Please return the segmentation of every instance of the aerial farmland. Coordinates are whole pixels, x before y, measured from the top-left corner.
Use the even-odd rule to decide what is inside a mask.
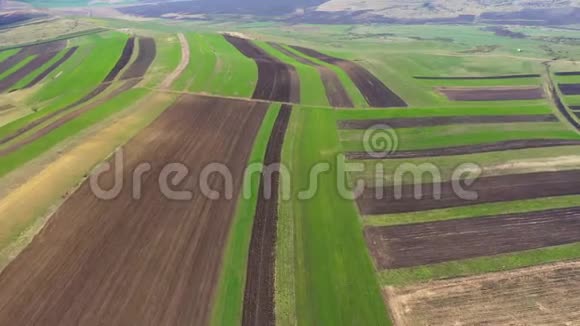
[[[0,325],[244,325],[580,325],[580,100],[580,3],[493,1],[468,5],[467,1],[410,3],[404,6],[390,0],[364,3],[348,0],[282,1],[276,5],[265,1],[149,1],[19,0],[0,3]]]

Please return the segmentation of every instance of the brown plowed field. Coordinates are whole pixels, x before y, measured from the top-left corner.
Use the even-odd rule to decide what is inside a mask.
[[[113,68],[105,78],[102,82],[112,82],[117,76],[125,67],[129,62],[132,56],[134,50],[135,40],[134,36],[127,39],[124,47],[120,57]]]
[[[381,81],[365,68],[351,61],[332,57],[311,49],[297,46],[293,46],[293,48],[307,55],[328,63],[338,66],[346,72],[365,98],[368,104],[372,107],[406,107],[407,105],[400,97],[391,90]]]
[[[257,99],[284,102],[300,103],[300,81],[294,67],[285,63],[270,55],[247,39],[244,39],[228,35],[224,35],[227,41],[233,45],[243,54],[247,57],[254,60],[258,67],[258,81],[252,98]]]
[[[34,240],[0,275],[0,324],[5,325],[207,325],[219,274],[223,251],[241,187],[243,174],[256,134],[268,105],[263,103],[199,97],[184,95],[152,124],[140,133],[124,147],[123,187],[119,196],[109,201],[97,199],[86,182],[61,206]],[[232,199],[211,200],[201,194],[198,177],[204,167],[215,162],[226,164],[233,176]],[[193,199],[184,201],[170,200],[160,191],[158,178],[165,163],[184,163],[190,169],[187,177],[170,189],[193,191]],[[152,164],[152,170],[144,174],[141,199],[135,200],[131,185],[135,168],[144,161]],[[214,175],[208,179],[210,188],[219,191],[225,189],[224,178]],[[109,173],[100,179],[102,186],[112,185],[113,173]]]
[[[493,101],[516,100],[525,100],[542,99],[544,95],[543,89],[537,86],[527,86],[523,87],[478,87],[474,88],[460,87],[441,87],[436,89],[452,101]]]
[[[77,51],[78,47],[74,47],[69,49],[68,49],[64,55],[50,66],[47,68],[40,74],[34,78],[31,82],[27,84],[24,88],[29,88],[34,86],[45,78],[56,69],[65,62]]]
[[[523,269],[509,272],[488,274],[481,276],[433,282],[400,289],[390,288],[385,289],[385,296],[396,326],[425,325],[578,325],[580,320],[580,262],[570,262]]]
[[[385,227],[365,227],[365,238],[377,265],[381,269],[387,269],[418,266],[472,258],[502,254],[573,243],[580,242],[580,207],[484,217]]]
[[[449,76],[445,77],[437,76],[414,76],[413,79],[426,80],[494,80],[509,79],[532,78],[539,78],[542,76],[538,74],[516,74],[514,75],[507,75],[485,76]]]
[[[41,67],[49,61],[53,59],[57,54],[56,52],[51,52],[47,53],[44,53],[37,56],[32,60],[11,74],[0,81],[0,92],[4,92],[10,89],[14,85],[22,79]]]
[[[104,97],[99,99],[76,110],[67,113],[51,123],[32,134],[0,150],[0,156],[5,156],[37,140],[66,123],[78,117],[86,112],[94,109],[137,85],[142,80],[138,79],[133,79],[128,81]]]
[[[570,72],[556,72],[555,75],[560,76],[576,76],[580,75],[580,71],[572,71]]]
[[[0,112],[3,111],[9,110],[10,109],[15,107],[11,104],[3,104],[5,105],[0,105]]]
[[[573,111],[580,111],[580,106],[569,106],[569,108]]]
[[[149,37],[140,37],[139,40],[139,51],[138,55],[136,59],[128,68],[123,74],[121,78],[123,80],[135,78],[142,78],[145,74],[151,65],[156,56],[156,44],[154,39]]]
[[[295,52],[290,51],[280,44],[272,42],[268,43],[281,52],[291,57],[304,64],[312,66],[316,68],[324,85],[327,98],[331,106],[345,108],[352,108],[354,105],[336,73],[327,67],[320,65],[313,61],[294,53]]]
[[[559,84],[560,91],[565,95],[580,95],[580,84]]]
[[[413,158],[426,157],[450,156],[494,152],[536,148],[580,145],[580,140],[538,139],[528,139],[524,140],[514,140],[480,144],[459,146],[442,148],[407,151],[398,151],[383,158],[376,155],[370,155],[373,153],[361,152],[354,152],[346,153],[346,157],[350,160],[374,160],[379,159],[383,160],[390,159]]]
[[[436,198],[433,184],[427,183],[420,185],[404,185],[398,189],[392,185],[383,187],[382,191],[384,195],[382,199],[376,199],[377,189],[373,188],[366,188],[361,196],[357,201],[360,210],[363,215],[375,215],[395,213],[423,211],[435,209],[457,207],[488,203],[501,202],[559,196],[580,194],[580,170],[573,170],[569,171],[545,172],[486,177],[476,179],[472,184],[468,186],[461,182],[462,188],[467,191],[474,192],[478,195],[477,200],[467,200],[464,192],[455,192],[452,182],[440,182],[440,199]],[[413,192],[421,190],[422,198],[416,199]]]
[[[271,175],[271,186],[266,188],[264,177],[270,178],[270,174],[262,175],[258,197],[258,202],[254,219],[247,269],[247,275],[244,299],[243,320],[242,325],[275,325],[274,306],[274,276],[275,250],[278,214],[278,194],[279,176],[277,172]],[[291,106],[283,105],[274,126],[268,145],[264,161],[266,167],[280,163],[283,143],[291,113]]]
[[[55,52],[59,52],[65,48],[67,43],[66,41],[56,41],[52,42],[45,43],[23,47],[20,51],[0,62],[0,75],[6,71],[26,58],[32,55],[37,55]]]
[[[461,124],[482,124],[505,123],[548,122],[559,122],[558,118],[554,115],[549,114],[547,115],[510,115],[470,116],[457,116],[435,117],[398,118],[388,119],[358,120],[352,120],[338,121],[339,128],[344,129],[354,129],[365,130],[377,125],[386,125],[392,128],[406,128],[427,127],[448,125]]]

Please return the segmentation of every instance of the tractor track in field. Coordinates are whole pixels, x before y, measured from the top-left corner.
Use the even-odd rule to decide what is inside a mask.
[[[451,261],[503,254],[580,242],[580,207],[558,209],[453,220],[383,227],[365,227],[365,238],[377,265],[381,269],[393,269],[441,263]]]
[[[327,98],[331,106],[342,108],[353,108],[354,106],[346,90],[342,84],[337,74],[329,68],[319,64],[311,60],[296,54],[293,52],[287,49],[281,44],[273,42],[269,42],[270,45],[284,54],[295,59],[300,63],[314,67],[318,72],[324,85]]]
[[[279,178],[278,171],[271,173],[262,172],[257,205],[252,232],[247,268],[247,274],[244,300],[242,326],[256,325],[275,325],[274,302],[275,246],[276,242],[278,211],[278,194]],[[289,105],[282,105],[269,140],[264,161],[264,166],[271,167],[281,163],[282,147],[291,114],[291,109]],[[272,178],[266,182],[265,177]]]
[[[136,199],[131,186],[122,187],[120,193],[111,200],[98,199],[87,180],[63,203],[28,247],[0,273],[0,324],[7,325],[156,325],[203,325],[208,324],[220,273],[223,253],[241,190],[244,172],[255,138],[268,106],[262,103],[209,98],[184,95],[158,118],[123,147],[123,179],[128,181],[141,163],[149,162],[152,168],[144,175],[140,199]],[[159,186],[159,177],[167,163],[180,162],[189,168],[187,175],[176,187],[170,186],[173,191],[192,191],[192,198],[185,200],[169,199]],[[216,201],[202,195],[198,176],[209,163],[225,163],[232,175],[232,199],[227,199],[226,178],[210,176],[208,186],[222,194]],[[99,177],[99,183],[105,190],[114,184],[115,174],[111,171]],[[115,157],[108,161],[115,165]]]
[[[299,104],[300,102],[300,80],[295,68],[270,55],[249,40],[229,35],[224,35],[225,39],[247,57],[255,61],[258,67],[258,81],[254,92],[251,98],[256,99]]]
[[[471,180],[469,184],[462,180],[437,183],[407,184],[400,186],[389,185],[376,189],[372,187],[366,188],[357,200],[358,207],[362,215],[379,215],[396,213],[415,212],[456,207],[463,207],[482,204],[572,195],[580,194],[580,170],[570,170],[568,171],[544,172],[483,177]],[[415,197],[415,191],[420,191],[423,196]]]
[[[368,103],[372,107],[407,107],[406,102],[390,89],[380,80],[365,68],[358,64],[351,61],[338,58],[326,55],[315,50],[298,46],[292,46],[292,48],[306,55],[317,59],[327,63],[335,65],[344,70],[354,83]]]

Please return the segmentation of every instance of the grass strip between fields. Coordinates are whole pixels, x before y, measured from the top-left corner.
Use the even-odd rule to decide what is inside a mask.
[[[403,286],[421,282],[458,277],[477,275],[485,273],[504,271],[544,264],[576,259],[580,258],[580,243],[574,243],[565,245],[550,247],[495,256],[477,258],[424,266],[383,271],[378,274],[382,285]]]
[[[248,254],[255,212],[259,193],[260,179],[259,172],[244,176],[244,189],[251,189],[251,196],[247,198],[240,194],[234,219],[229,232],[227,247],[223,260],[223,265],[219,283],[214,302],[212,314],[211,325],[218,326],[241,325],[244,293],[246,278]],[[256,137],[248,165],[263,162],[270,137],[277,117],[280,110],[280,104],[272,104],[266,114]]]
[[[22,147],[18,150],[0,158],[0,177],[27,162],[33,159],[42,153],[48,150],[60,142],[76,134],[82,130],[103,119],[130,106],[146,95],[148,91],[144,89],[132,89],[114,98],[102,105],[59,127],[35,141]]]
[[[337,191],[337,169],[335,157],[341,151],[337,138],[334,111],[322,109],[294,107],[287,135],[294,135],[284,143],[282,162],[291,172],[290,180],[281,180],[282,189],[291,182],[292,195],[288,201],[282,195],[279,210],[279,215],[275,286],[276,320],[278,325],[386,325],[390,324],[372,264],[362,235],[357,210],[354,201],[342,198]],[[317,187],[310,199],[299,199],[298,193],[311,187],[311,170],[316,164],[327,162],[330,171],[319,174],[317,180]],[[294,241],[294,246],[289,249],[281,246],[291,246]]]

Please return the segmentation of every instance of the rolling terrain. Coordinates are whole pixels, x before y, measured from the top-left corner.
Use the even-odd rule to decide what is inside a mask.
[[[482,324],[574,324],[580,321],[574,309],[580,256],[579,216],[580,151],[580,49],[573,39],[574,30],[509,26],[510,34],[482,25],[320,25],[197,19],[140,21],[96,17],[67,17],[9,28],[17,35],[29,35],[0,47],[0,325],[365,325]],[[304,15],[353,7],[348,1],[280,3],[280,15],[307,6]],[[423,3],[423,11],[485,15],[480,2],[467,13],[463,1]],[[147,16],[152,8],[172,10],[172,6],[130,3],[124,7]],[[508,2],[493,8],[501,12],[522,10],[521,3]],[[78,19],[77,29],[62,34],[60,27]],[[408,13],[420,4],[411,3],[392,12]],[[247,10],[270,10],[257,0]],[[40,37],[32,34],[43,26],[48,31]],[[66,1],[54,5],[79,5],[79,1]],[[233,6],[230,1],[219,1],[214,5]],[[366,7],[388,4],[367,2]]]

